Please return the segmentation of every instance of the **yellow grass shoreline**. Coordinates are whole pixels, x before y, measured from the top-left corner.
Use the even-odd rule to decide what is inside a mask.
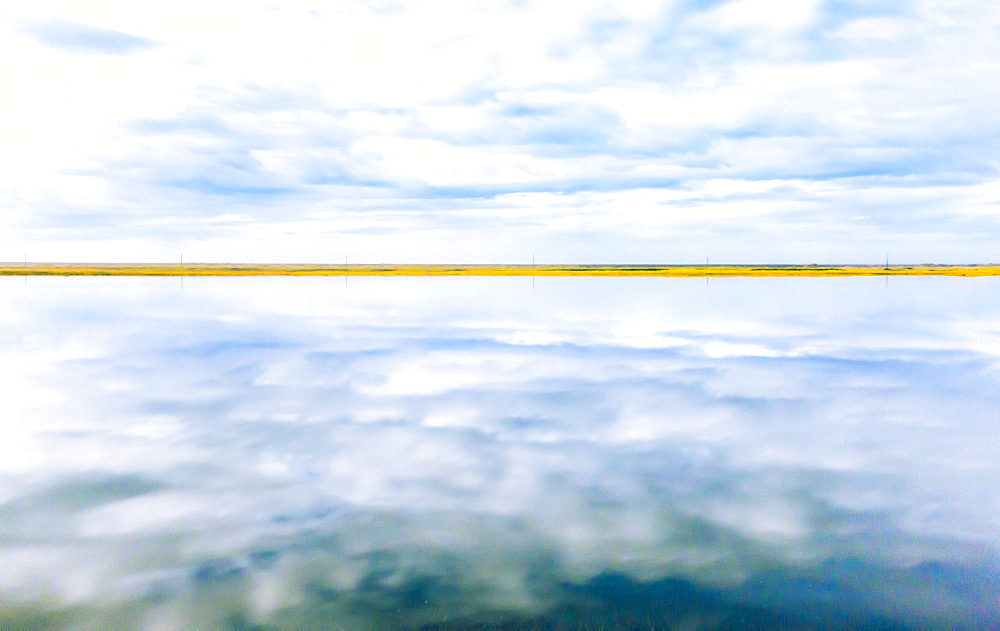
[[[346,276],[570,276],[613,277],[826,277],[859,276],[1000,276],[1000,265],[817,265],[719,265],[699,266],[665,265],[415,265],[399,264],[374,265],[218,264],[52,264],[0,265],[0,276]]]

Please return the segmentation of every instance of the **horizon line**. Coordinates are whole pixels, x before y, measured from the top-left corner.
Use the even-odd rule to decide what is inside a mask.
[[[467,264],[361,263],[339,264],[279,263],[24,263],[0,263],[0,275],[7,276],[561,276],[596,276],[697,277],[720,276],[882,276],[893,275],[986,276],[1000,276],[1000,264],[993,263],[957,264],[924,263],[920,264],[725,264],[499,264],[485,263]]]

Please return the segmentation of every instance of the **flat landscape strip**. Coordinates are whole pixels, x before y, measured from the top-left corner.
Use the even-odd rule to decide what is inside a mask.
[[[961,266],[937,265],[849,266],[777,266],[755,265],[726,266],[622,265],[540,265],[536,266],[470,265],[272,265],[237,264],[148,265],[134,264],[34,264],[0,266],[0,275],[13,276],[520,276],[695,277],[809,277],[919,275],[954,276],[1000,276],[1000,265],[973,265]]]

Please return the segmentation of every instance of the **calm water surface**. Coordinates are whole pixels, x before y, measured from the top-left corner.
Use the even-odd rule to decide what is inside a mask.
[[[820,279],[332,278],[2,278],[0,292],[0,629],[644,629],[997,628],[1000,624],[1000,278]]]

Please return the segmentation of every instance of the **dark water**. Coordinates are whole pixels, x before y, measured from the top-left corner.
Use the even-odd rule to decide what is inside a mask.
[[[1000,628],[1000,438],[1000,278],[711,279],[477,278],[313,278],[239,279],[9,278],[0,283],[0,628],[135,629],[977,629]]]

